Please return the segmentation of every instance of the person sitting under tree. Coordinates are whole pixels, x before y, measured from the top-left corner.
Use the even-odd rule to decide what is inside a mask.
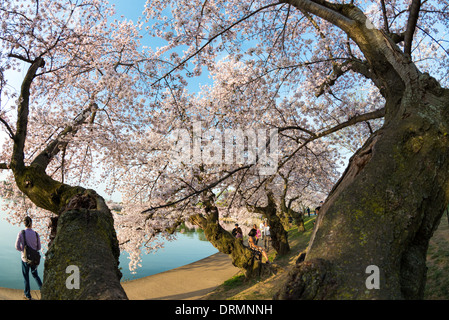
[[[253,228],[249,233],[248,236],[249,236],[248,241],[249,246],[251,249],[256,251],[260,253],[264,256],[268,265],[270,262],[266,252],[262,247],[256,245],[256,232]]]

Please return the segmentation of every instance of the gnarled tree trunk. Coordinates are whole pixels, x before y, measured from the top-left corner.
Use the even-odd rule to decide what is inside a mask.
[[[58,219],[56,237],[52,242],[46,254],[43,286],[41,291],[42,299],[60,300],[71,299],[94,300],[98,299],[105,300],[127,299],[126,294],[120,284],[121,273],[118,268],[120,252],[113,224],[112,214],[102,198],[89,189],[82,194],[77,194],[69,202]],[[79,287],[74,288],[72,284],[71,271],[67,267],[77,267],[76,276],[79,276]]]
[[[434,82],[423,75],[421,79],[421,87],[429,88],[417,96],[411,93],[400,98],[397,108],[402,112],[386,123],[383,128],[374,134],[352,158],[346,171],[321,208],[316,227],[309,246],[305,262],[298,265],[278,297],[283,298],[403,299],[419,299],[423,297],[426,275],[426,256],[429,240],[437,226],[449,200],[449,159],[447,151],[449,147],[449,91],[433,86]],[[372,264],[379,268],[379,289],[368,289],[365,282],[370,275],[366,268]],[[312,281],[321,285],[310,286]]]
[[[364,145],[352,158],[346,171],[321,208],[304,262],[298,264],[276,298],[287,299],[419,299],[423,297],[426,275],[426,254],[429,241],[449,201],[449,90],[440,87],[436,80],[418,70],[410,58],[409,53],[401,51],[391,37],[367,24],[365,15],[353,5],[334,4],[324,1],[319,5],[314,1],[293,0],[289,2],[301,9],[305,9],[340,27],[361,49],[366,59],[362,64],[355,63],[352,69],[372,79],[386,100],[384,126],[373,134]],[[406,32],[413,34],[414,28]],[[411,15],[410,19],[418,19]]]
[[[244,245],[242,241],[234,237],[219,224],[219,212],[214,202],[212,193],[210,193],[202,202],[204,206],[204,214],[198,214],[191,217],[190,221],[204,230],[204,233],[208,241],[221,252],[230,255],[233,265],[240,269],[244,274],[247,279],[257,277],[269,272],[270,268],[269,266],[259,260],[257,260],[248,247]]]
[[[126,294],[120,284],[121,273],[118,268],[120,251],[114,227],[114,223],[112,214],[102,198],[92,190],[87,190],[80,187],[71,187],[56,181],[47,176],[41,168],[30,166],[14,171],[17,185],[35,204],[52,211],[58,215],[56,234],[46,254],[43,284],[41,291],[42,299],[49,299],[56,300],[65,299],[69,300],[76,299],[127,299]],[[66,283],[71,274],[66,272],[66,267],[75,266],[79,271],[79,288],[71,289]]]

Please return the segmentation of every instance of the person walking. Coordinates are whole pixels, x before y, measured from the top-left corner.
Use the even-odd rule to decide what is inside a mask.
[[[41,248],[40,238],[38,233],[32,230],[32,219],[27,216],[24,220],[24,222],[26,229],[19,232],[16,242],[15,247],[17,250],[21,252],[22,272],[24,279],[24,283],[25,287],[24,292],[24,298],[31,301],[30,285],[29,278],[29,274],[30,270],[33,277],[36,281],[40,290],[42,286],[42,282],[38,274],[37,265],[29,265],[26,261],[26,257],[24,256],[24,252],[25,244],[38,252]]]

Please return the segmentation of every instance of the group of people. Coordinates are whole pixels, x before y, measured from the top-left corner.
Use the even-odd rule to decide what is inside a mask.
[[[317,217],[319,213],[319,209],[320,210],[323,203],[323,201],[321,201],[319,206],[316,207],[314,211],[314,213]],[[307,207],[306,211],[308,215],[308,217],[310,217],[311,211],[309,207]]]
[[[256,251],[261,253],[264,258],[266,259],[266,263],[270,263],[267,254],[271,243],[271,239],[270,228],[266,220],[263,222],[261,222],[258,229],[255,223],[252,228],[248,234],[248,244],[250,248]],[[234,229],[232,231],[232,235],[243,242],[243,234],[242,230],[236,222]],[[263,247],[258,245],[259,240],[263,241]]]

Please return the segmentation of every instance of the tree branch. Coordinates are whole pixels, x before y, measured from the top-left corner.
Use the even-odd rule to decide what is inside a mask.
[[[388,20],[387,15],[386,7],[385,2],[385,0],[381,0],[382,13],[383,15],[384,29],[386,33],[390,33]]]
[[[7,131],[10,138],[13,139],[14,139],[15,135],[12,129],[7,122],[7,121],[0,117],[0,122],[2,122],[6,128]]]
[[[357,123],[379,118],[385,117],[385,107],[378,110],[368,113],[361,115],[356,116],[352,118],[347,121],[337,125],[331,128],[315,134],[300,145],[279,165],[277,171],[279,171],[295,154],[309,143],[315,140],[328,135],[336,132],[344,128],[348,127]],[[289,129],[293,129],[293,127],[289,127]],[[303,129],[298,127],[301,131]]]
[[[69,142],[67,138],[69,134],[73,135],[76,134],[80,127],[86,120],[89,116],[94,114],[98,108],[97,103],[92,103],[89,107],[84,110],[81,114],[76,117],[72,124],[67,126],[54,140],[49,143],[45,149],[36,156],[32,163],[33,166],[38,166],[45,169],[51,161],[61,150],[65,149]]]
[[[413,0],[410,7],[410,12],[405,33],[404,40],[404,53],[410,55],[411,55],[412,43],[414,34],[417,24],[417,22],[419,18],[419,14],[421,6],[421,0]]]
[[[14,137],[14,144],[11,165],[14,168],[20,168],[24,166],[24,148],[27,134],[27,130],[29,109],[30,87],[36,75],[38,69],[44,66],[45,62],[43,58],[37,58],[31,65],[28,70],[22,83],[20,93],[18,109],[17,114],[17,124],[16,133]]]
[[[334,64],[333,70],[330,76],[328,76],[326,80],[322,83],[315,94],[316,98],[320,96],[324,93],[326,89],[334,85],[338,78],[345,74],[346,72],[351,70],[360,74],[373,81],[376,86],[380,87],[381,85],[379,81],[375,75],[369,69],[369,67],[366,61],[362,61],[357,59],[348,60],[340,64]]]
[[[280,2],[284,3],[288,3],[294,6],[298,9],[302,11],[306,11],[315,15],[335,25],[343,30],[348,30],[355,25],[355,21],[342,13],[346,8],[353,7],[352,5],[340,4],[332,3],[322,0],[281,0]]]
[[[8,164],[6,163],[0,163],[0,170],[5,170],[10,169]]]
[[[31,64],[35,62],[34,61],[28,58],[17,54],[11,53],[7,55],[9,56],[8,57],[17,59]]]
[[[251,167],[255,165],[254,164],[251,164],[244,166],[233,170],[223,177],[201,189],[193,192],[175,201],[164,204],[156,207],[152,207],[145,210],[140,213],[143,214],[159,209],[164,208],[175,205],[192,197],[193,196],[200,194],[208,190],[211,190],[216,186],[223,181],[224,181],[230,177],[237,172]]]
[[[174,67],[168,72],[166,73],[151,84],[151,86],[152,86],[160,81],[166,77],[179,68],[202,51],[212,42],[218,37],[231,29],[235,26],[259,12],[260,12],[268,8],[279,5],[281,3],[274,3],[261,7],[235,22],[223,30],[212,37],[202,46],[193,53],[187,57],[181,62]]]

